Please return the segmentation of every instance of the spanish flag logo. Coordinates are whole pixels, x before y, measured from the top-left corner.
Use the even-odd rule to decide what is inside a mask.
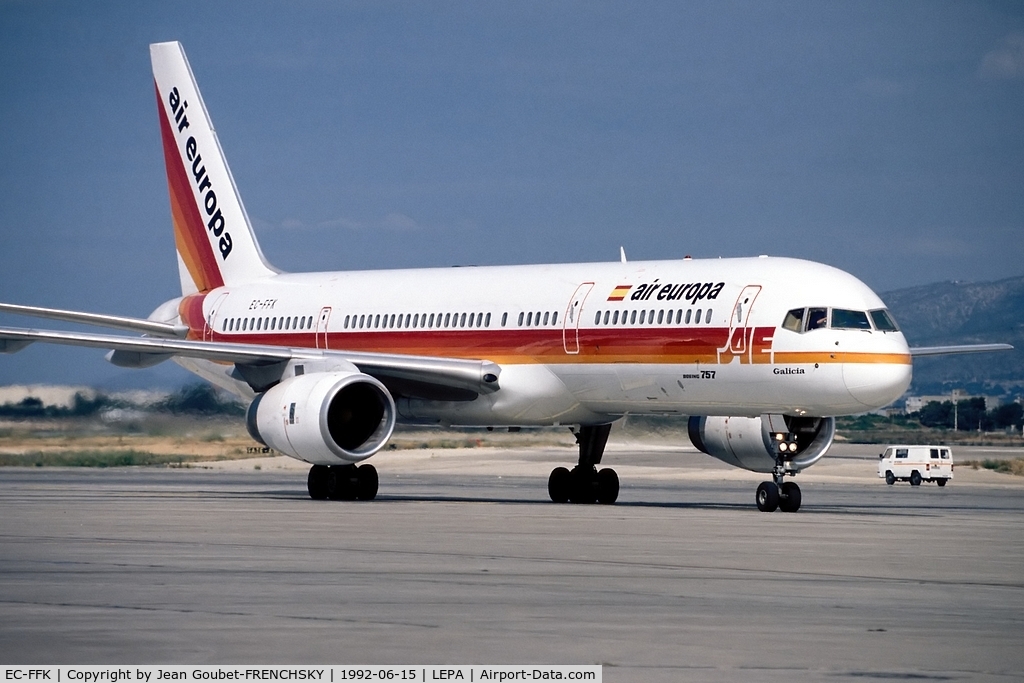
[[[621,301],[625,298],[632,286],[633,285],[620,285],[615,287],[606,301]]]

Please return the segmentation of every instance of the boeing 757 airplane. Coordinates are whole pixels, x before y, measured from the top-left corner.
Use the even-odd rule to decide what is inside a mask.
[[[181,44],[171,41],[150,46],[182,293],[144,319],[4,304],[0,311],[113,328],[143,336],[0,328],[0,351],[15,352],[35,341],[110,349],[106,359],[118,366],[144,368],[170,359],[211,382],[251,401],[246,420],[253,439],[310,465],[307,490],[312,499],[374,499],[379,485],[375,468],[362,462],[386,445],[396,424],[514,427],[565,425],[574,430],[580,448],[577,464],[552,470],[547,487],[553,502],[614,503],[620,488],[615,470],[599,467],[612,424],[625,415],[674,416],[687,420],[690,441],[701,451],[734,466],[772,475],[757,488],[756,503],[761,511],[796,511],[801,505],[800,489],[790,478],[821,459],[834,439],[835,417],[869,411],[892,403],[908,388],[914,356],[1006,349],[1004,344],[911,349],[879,296],[852,275],[819,263],[774,257],[567,264],[291,274],[274,269],[261,252]]]

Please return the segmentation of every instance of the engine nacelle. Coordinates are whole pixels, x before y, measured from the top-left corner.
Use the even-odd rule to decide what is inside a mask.
[[[250,435],[259,442],[289,456],[314,464],[335,465],[358,462],[371,456],[384,446],[392,434],[396,420],[396,408],[392,397],[384,385],[372,377],[356,372],[322,372],[288,378],[256,397],[248,409],[246,423]]]
[[[689,437],[694,446],[703,452],[734,466],[757,472],[771,473],[776,465],[776,446],[769,428],[769,420],[764,417],[711,417],[691,416],[688,425]],[[789,433],[795,438],[796,450],[782,455],[786,473],[795,473],[812,465],[822,457],[831,445],[835,435],[835,418],[814,418],[785,416],[784,421]],[[772,422],[778,421],[778,416],[772,416]]]

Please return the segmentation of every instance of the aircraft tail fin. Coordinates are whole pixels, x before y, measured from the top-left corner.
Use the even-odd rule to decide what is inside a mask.
[[[168,180],[172,218],[183,294],[208,291],[223,285],[241,284],[272,276],[278,272],[267,262],[260,249],[182,46],[177,41],[150,45],[162,140]]]

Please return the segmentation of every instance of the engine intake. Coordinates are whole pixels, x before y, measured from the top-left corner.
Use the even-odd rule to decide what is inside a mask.
[[[694,446],[703,452],[732,465],[757,472],[771,473],[776,464],[776,448],[768,425],[769,421],[762,417],[714,417],[690,416],[688,424],[689,437]],[[785,425],[795,438],[796,450],[782,455],[784,465],[787,473],[795,473],[814,464],[826,453],[835,436],[835,418],[819,418],[784,416]]]
[[[395,404],[388,390],[376,378],[360,373],[341,373],[331,372],[296,376],[285,380],[258,396],[249,407],[246,420],[248,433],[256,440],[282,453],[313,464],[332,465],[358,462],[371,456],[386,444],[392,434],[396,420]]]

